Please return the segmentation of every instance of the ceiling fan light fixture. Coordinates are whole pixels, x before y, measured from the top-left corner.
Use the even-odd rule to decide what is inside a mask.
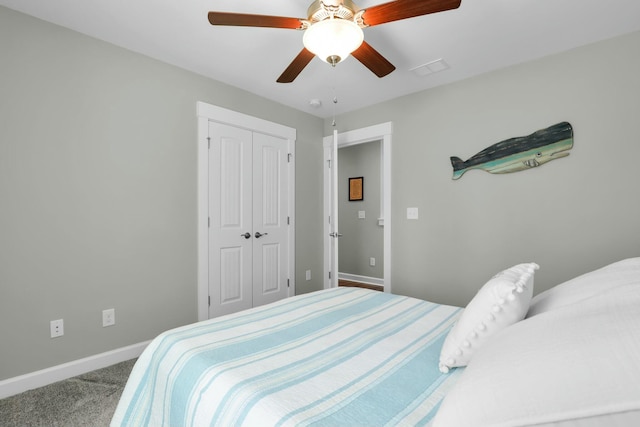
[[[364,35],[362,30],[354,21],[338,18],[332,18],[314,23],[306,29],[303,38],[304,47],[322,60],[334,66],[346,58],[361,45],[364,39]]]

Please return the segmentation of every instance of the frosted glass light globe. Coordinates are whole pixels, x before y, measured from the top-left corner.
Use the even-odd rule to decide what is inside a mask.
[[[303,39],[303,43],[306,49],[312,52],[322,60],[335,66],[336,64],[345,59],[362,44],[364,37],[362,29],[353,21],[337,18],[331,18],[312,24],[305,32]]]

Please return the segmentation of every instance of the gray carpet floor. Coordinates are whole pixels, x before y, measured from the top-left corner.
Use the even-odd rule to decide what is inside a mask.
[[[0,427],[95,427],[108,426],[117,404],[136,359],[98,370],[0,400]]]

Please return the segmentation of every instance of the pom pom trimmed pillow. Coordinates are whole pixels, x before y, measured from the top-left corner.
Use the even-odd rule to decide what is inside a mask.
[[[449,333],[443,345],[440,357],[439,370],[445,374],[453,367],[467,366],[474,352],[480,347],[494,334],[500,330],[523,319],[528,311],[533,292],[533,282],[534,272],[540,267],[534,263],[524,263],[512,267],[497,274],[485,284],[467,306],[458,321]]]

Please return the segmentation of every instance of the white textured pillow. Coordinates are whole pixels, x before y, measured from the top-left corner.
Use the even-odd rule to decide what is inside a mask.
[[[533,291],[533,280],[534,272],[540,267],[534,263],[524,263],[512,267],[497,274],[486,283],[467,306],[461,316],[448,335],[443,345],[440,357],[439,369],[444,373],[448,372],[449,368],[465,366],[469,363],[474,352],[488,340],[493,334],[506,327],[523,319],[528,310]]]
[[[485,346],[480,349],[443,401],[433,423],[434,427],[491,427],[547,425],[580,426],[638,426],[640,411],[640,320],[640,274],[635,282],[616,287],[573,304],[563,306],[521,321],[498,334]],[[633,411],[634,422],[615,422],[616,416]]]
[[[626,259],[613,263],[601,268],[576,277],[541,293],[532,298],[531,305],[526,317],[531,317],[541,313],[557,309],[564,306],[581,302],[583,300],[610,290],[614,288],[632,283],[637,283],[640,276],[640,257]]]

